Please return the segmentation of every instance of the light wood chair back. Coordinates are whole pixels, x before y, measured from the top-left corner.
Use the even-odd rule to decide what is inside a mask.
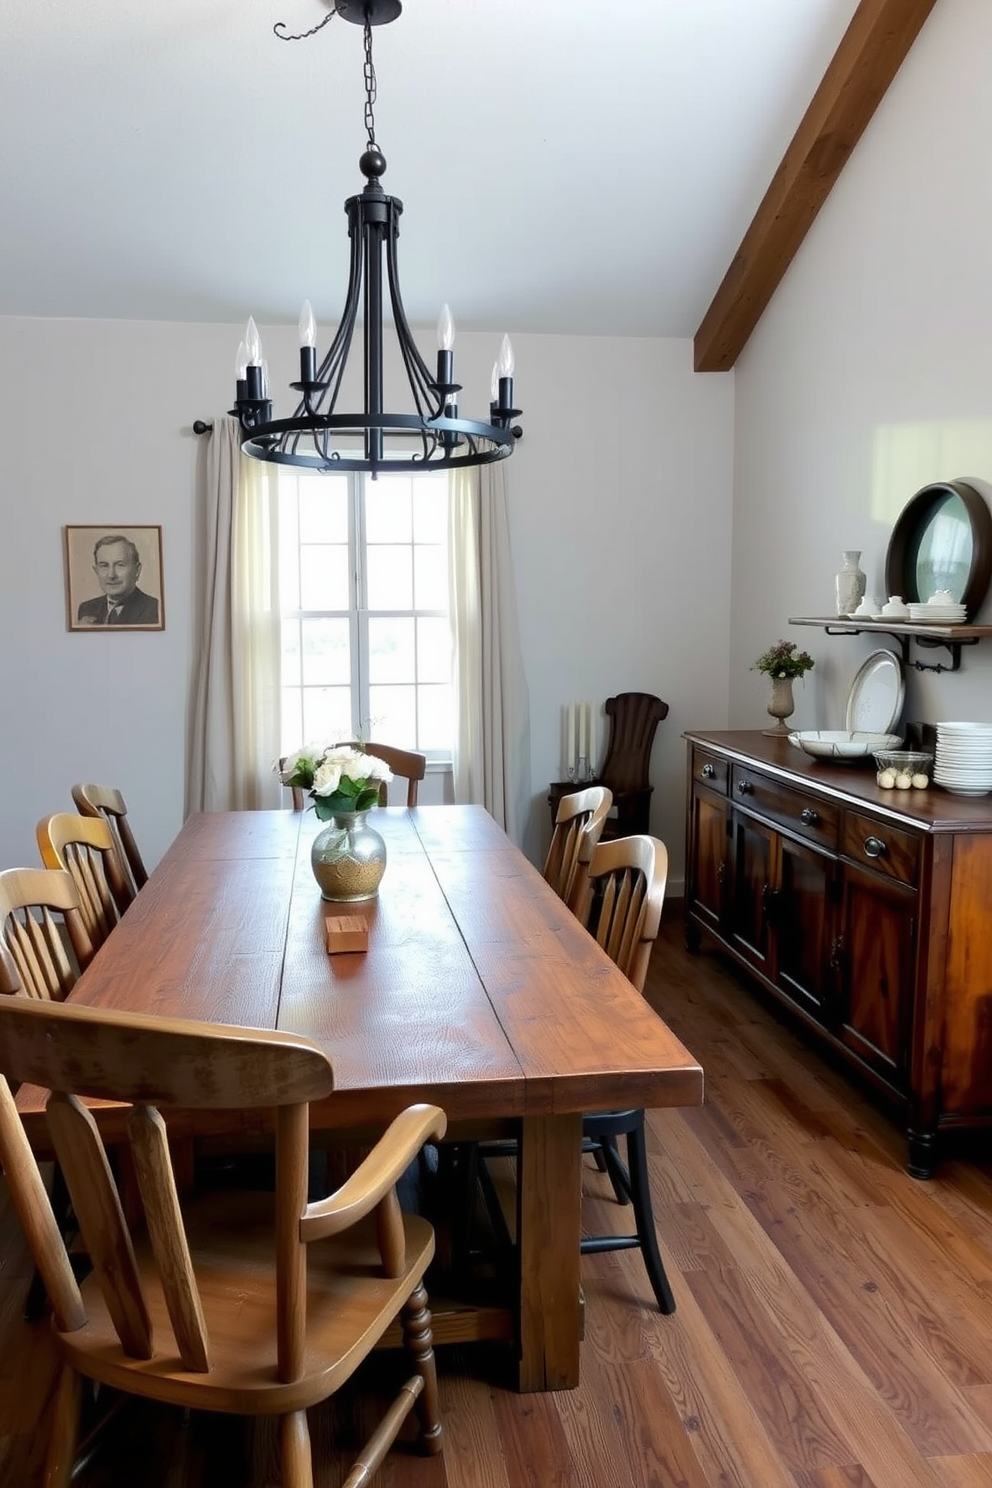
[[[351,741],[351,747],[363,749],[367,753],[384,761],[394,776],[407,780],[406,807],[411,808],[418,804],[419,783],[426,777],[426,756],[421,753],[374,742],[362,743]],[[387,806],[389,799],[389,784],[383,781],[380,787],[379,806]]]
[[[140,890],[147,881],[148,875],[127,817],[127,808],[121,793],[114,788],[93,784],[74,784],[71,789],[72,798],[78,812],[83,816],[102,817],[109,826],[125,876],[129,877],[134,891]]]
[[[597,941],[638,990],[643,992],[652,946],[658,937],[667,879],[668,853],[664,843],[647,834],[599,842],[592,852],[589,872],[594,898],[590,928]]]
[[[121,866],[109,826],[103,818],[82,816],[71,813],[57,813],[38,822],[37,839],[45,867],[68,870],[74,881],[79,895],[84,923],[91,940],[97,948],[104,942],[134,897],[134,891]]]
[[[544,878],[575,914],[585,922],[590,892],[588,871],[593,851],[601,836],[606,818],[612,803],[612,793],[604,786],[591,786],[562,797],[558,804],[555,827],[544,868]]]
[[[343,746],[362,749],[367,753],[383,760],[389,767],[393,775],[407,780],[407,791],[406,804],[408,808],[416,806],[418,802],[419,783],[426,777],[426,755],[375,743],[361,743],[354,741],[342,741]],[[303,790],[298,787],[286,787],[291,790],[293,809],[303,811],[305,802]],[[389,791],[388,782],[381,782],[379,794],[379,806],[388,805]],[[285,756],[278,761],[280,770],[285,767]]]
[[[67,1488],[76,1444],[81,1378],[186,1408],[278,1417],[282,1480],[286,1488],[312,1488],[313,1474],[306,1410],[335,1392],[399,1317],[414,1372],[363,1450],[346,1483],[366,1484],[416,1401],[425,1449],[440,1451],[441,1433],[430,1320],[422,1278],[433,1254],[433,1232],[425,1220],[401,1213],[395,1185],[425,1141],[443,1137],[446,1118],[436,1106],[410,1106],[396,1118],[359,1168],[328,1199],[307,1201],[309,1101],[328,1097],[334,1086],[332,1065],[315,1043],[290,1035],[10,998],[0,1002],[0,1155],[14,1204],[51,1300],[62,1367],[45,1478],[46,1488]],[[207,1193],[180,1200],[162,1107],[271,1110],[276,1146],[275,1193]],[[77,1284],[7,1081],[27,1082],[50,1090],[46,1117],[94,1271]],[[127,1134],[144,1213],[142,1225],[129,1228],[88,1098],[130,1103]]]
[[[70,875],[65,870],[25,868],[0,871],[0,994],[18,993],[41,1000],[63,1000],[95,952],[84,923],[78,892]]]

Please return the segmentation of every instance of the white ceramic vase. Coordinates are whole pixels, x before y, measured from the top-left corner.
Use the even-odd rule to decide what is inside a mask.
[[[855,612],[865,594],[866,586],[866,577],[859,565],[861,550],[847,550],[842,553],[843,565],[835,580],[836,602],[836,612],[838,616],[849,616]]]

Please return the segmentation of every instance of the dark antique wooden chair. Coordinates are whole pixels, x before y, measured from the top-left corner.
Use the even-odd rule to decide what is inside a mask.
[[[610,721],[610,734],[604,763],[594,782],[609,787],[613,797],[613,811],[604,824],[603,839],[649,833],[650,802],[653,789],[649,779],[651,752],[658,723],[665,719],[669,711],[669,705],[656,696],[640,692],[626,692],[607,699],[604,709]]]
[[[359,1168],[331,1196],[307,1202],[308,1103],[331,1093],[333,1070],[324,1052],[307,1039],[284,1034],[10,997],[0,999],[0,1155],[12,1198],[51,1302],[55,1341],[61,1364],[44,1480],[48,1488],[68,1488],[75,1454],[83,1381],[192,1409],[277,1418],[283,1488],[311,1488],[314,1480],[306,1410],[338,1390],[397,1320],[408,1358],[402,1386],[345,1480],[355,1488],[370,1481],[411,1408],[416,1405],[424,1450],[437,1454],[442,1444],[430,1315],[422,1280],[435,1248],[429,1223],[400,1209],[395,1186],[425,1140],[444,1136],[445,1115],[433,1105],[414,1105],[399,1114]],[[273,1113],[277,1157],[275,1192],[178,1194],[166,1126],[169,1108],[250,1108]],[[37,1084],[48,1090],[47,1120],[94,1270],[80,1284],[74,1275],[7,1081]],[[130,1103],[126,1132],[144,1212],[132,1226],[125,1216],[97,1125],[84,1097]]]

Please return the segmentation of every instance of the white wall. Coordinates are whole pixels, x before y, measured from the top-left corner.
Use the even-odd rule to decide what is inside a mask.
[[[35,863],[34,825],[44,814],[69,807],[69,786],[84,777],[121,788],[150,865],[161,855],[181,825],[188,679],[197,641],[191,626],[193,488],[200,445],[190,426],[227,408],[239,326],[0,319],[0,433],[7,453],[1,481],[0,615],[5,723],[0,733],[0,865]],[[670,842],[673,888],[681,879],[684,783],[683,727],[727,723],[733,376],[694,377],[689,342],[520,336],[514,337],[525,437],[508,468],[517,586],[531,708],[533,809],[526,847],[539,860],[550,833],[545,790],[560,774],[559,709],[572,698],[602,703],[612,691],[657,691],[672,707],[655,744],[653,829]],[[66,631],[61,529],[65,523],[162,524],[167,629],[155,633]],[[465,413],[487,403],[495,337],[460,333],[455,351]],[[295,326],[263,333],[275,387],[294,374]]]
[[[748,669],[755,656],[781,635],[810,649],[817,667],[796,690],[795,727],[843,727],[846,691],[865,654],[889,642],[884,635],[834,639],[815,629],[787,628],[788,616],[830,615],[842,548],[861,548],[870,592],[882,593],[885,554],[894,522],[915,491],[933,481],[970,477],[989,500],[992,476],[992,182],[988,161],[992,114],[987,61],[992,52],[992,7],[984,0],[943,0],[935,8],[737,365],[731,689],[732,726],[764,726],[765,679]],[[964,652],[959,674],[907,673],[906,718],[992,718],[992,640]],[[992,622],[992,600],[976,619]],[[944,650],[924,659],[950,661]]]

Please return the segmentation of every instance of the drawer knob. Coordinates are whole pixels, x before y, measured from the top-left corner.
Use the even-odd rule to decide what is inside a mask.
[[[740,795],[745,796],[753,792],[753,786],[750,781],[742,779],[743,780],[738,781],[737,790]]]
[[[879,858],[885,855],[887,848],[886,843],[881,839],[875,836],[868,836],[864,842],[864,851],[867,857],[875,859]]]
[[[711,762],[703,765],[700,773],[703,778],[713,778],[715,775],[715,769]]]
[[[814,808],[806,807],[800,812],[800,821],[807,826],[814,826],[819,823],[820,819],[819,814]]]

